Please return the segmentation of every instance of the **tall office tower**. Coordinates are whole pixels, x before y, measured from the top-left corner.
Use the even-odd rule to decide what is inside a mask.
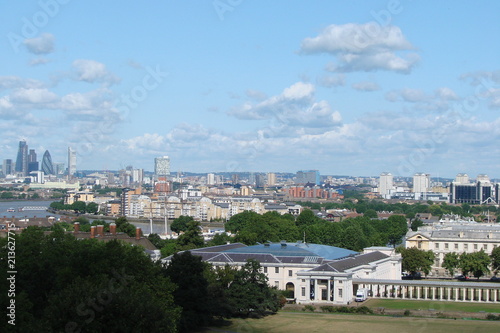
[[[65,171],[65,163],[59,162],[53,162],[54,171],[56,176],[63,175]]]
[[[316,185],[320,185],[320,174],[318,170],[301,170],[303,171],[298,171],[296,174],[296,184],[301,184],[312,183]]]
[[[384,172],[380,174],[379,183],[379,192],[382,197],[387,198],[390,196],[391,191],[393,191],[393,175],[388,172]]]
[[[216,174],[211,173],[207,174],[207,185],[215,185],[215,175]]]
[[[261,188],[265,187],[266,183],[266,176],[263,174],[256,174],[255,177],[256,181],[255,179],[256,186],[257,188]]]
[[[430,184],[430,174],[420,173],[416,173],[413,177],[413,192],[416,193],[422,193],[429,192]]]
[[[132,180],[134,183],[143,184],[144,178],[144,169],[133,169],[132,172]]]
[[[458,173],[455,179],[455,183],[460,184],[469,184],[470,182],[468,174],[464,173]]]
[[[28,173],[32,172],[33,171],[38,171],[39,167],[39,164],[37,160],[37,155],[34,149],[29,149],[28,158]]]
[[[238,174],[232,174],[232,184],[235,185],[239,183],[239,178]]]
[[[75,151],[70,147],[68,147],[68,178],[70,178],[74,176],[76,172],[76,162],[77,164],[76,157],[76,151]]]
[[[170,161],[168,156],[162,156],[164,157],[159,157],[155,158],[155,167],[154,171],[155,175],[155,178],[158,179],[158,177],[166,176],[170,175]]]
[[[489,176],[485,174],[479,174],[476,178],[476,180],[477,182],[488,183],[490,182]]]
[[[20,173],[23,175],[21,176],[26,176],[28,172],[28,147],[25,140],[23,140],[19,142],[19,147],[16,162],[15,171]]]
[[[46,175],[55,175],[54,168],[52,161],[51,156],[48,150],[46,150],[43,156],[42,160],[42,164],[41,169],[44,173]]]
[[[12,160],[10,159],[4,159],[2,167],[2,169],[4,176],[11,175],[13,171],[12,168]]]
[[[270,186],[275,186],[276,184],[276,174],[274,173],[267,173],[267,185]]]

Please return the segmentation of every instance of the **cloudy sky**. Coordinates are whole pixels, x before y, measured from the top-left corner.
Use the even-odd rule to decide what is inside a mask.
[[[120,169],[128,165],[152,171],[155,156],[170,155],[172,171],[219,172],[256,171],[295,172],[302,169],[318,169],[323,174],[373,176],[385,171],[404,176],[423,171],[434,176],[453,177],[461,171],[474,177],[481,172],[500,179],[500,1],[341,1],[185,0],[111,1],[43,0],[39,1],[1,1],[0,6],[0,159],[15,159],[19,140],[25,139],[40,157],[47,148],[55,161],[65,162],[68,145],[78,152],[78,169]]]

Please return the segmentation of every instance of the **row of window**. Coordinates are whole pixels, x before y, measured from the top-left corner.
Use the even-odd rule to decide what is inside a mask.
[[[265,267],[264,265],[263,269],[263,273],[267,274],[268,272],[268,267]],[[293,276],[293,272],[292,270],[288,270],[288,276],[291,277]],[[275,267],[275,273],[278,274],[279,274],[279,267]]]
[[[469,244],[467,243],[463,243],[463,247],[464,251],[467,251],[469,248]],[[473,250],[478,250],[480,245],[476,243],[471,245],[473,245]],[[449,243],[444,243],[444,249],[446,250],[450,249],[450,247]],[[435,243],[435,249],[438,250],[440,249],[440,244],[442,243]],[[484,249],[486,252],[488,249],[488,244],[483,244],[482,249]],[[459,249],[459,243],[454,243],[454,249],[457,250]],[[494,249],[498,246],[495,244],[493,244],[493,249]]]

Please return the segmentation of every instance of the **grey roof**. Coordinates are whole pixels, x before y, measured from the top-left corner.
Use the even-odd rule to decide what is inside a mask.
[[[376,251],[370,253],[358,255],[358,256],[348,258],[341,260],[328,263],[315,268],[310,271],[327,271],[342,272],[352,268],[364,265],[383,259],[390,257],[380,252]]]
[[[247,245],[240,243],[230,243],[232,244],[227,244],[216,246],[202,248],[196,249],[191,250],[191,252],[224,252],[228,250],[243,247],[247,247]]]

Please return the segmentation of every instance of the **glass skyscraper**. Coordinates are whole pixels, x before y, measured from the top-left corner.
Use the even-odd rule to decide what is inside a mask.
[[[15,170],[17,172],[22,174],[22,176],[26,176],[28,172],[28,148],[27,144],[25,140],[23,140],[19,142],[19,147],[16,161]]]
[[[54,175],[54,167],[52,161],[51,156],[48,150],[46,150],[43,156],[42,161],[42,165],[41,170],[47,175]]]

